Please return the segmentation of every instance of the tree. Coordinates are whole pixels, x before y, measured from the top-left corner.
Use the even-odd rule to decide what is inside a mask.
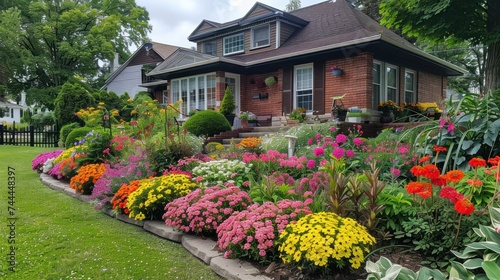
[[[285,9],[287,13],[288,12],[294,11],[301,8],[301,4],[300,0],[290,0],[290,2],[286,5]]]
[[[409,36],[427,40],[434,43],[441,42],[454,43],[469,42],[473,45],[484,45],[486,49],[485,74],[485,91],[493,89],[500,88],[500,1],[496,0],[411,0],[407,1],[395,0],[385,0],[380,4],[381,24],[391,28],[398,29]]]
[[[75,115],[80,109],[84,109],[95,106],[96,101],[92,94],[88,91],[85,87],[78,83],[70,83],[68,82],[63,85],[55,100],[54,116],[57,123],[61,126],[71,123],[76,122],[80,122],[82,121]]]
[[[28,94],[28,102],[39,102],[52,110],[52,102],[64,83],[76,77],[92,83],[99,72],[99,61],[112,60],[116,51],[123,57],[127,57],[129,53],[128,46],[142,44],[151,28],[148,23],[149,16],[146,10],[136,5],[135,0],[40,0],[36,1],[21,0],[17,1],[0,1],[0,56],[7,79],[5,86],[11,95],[19,94],[24,89]]]

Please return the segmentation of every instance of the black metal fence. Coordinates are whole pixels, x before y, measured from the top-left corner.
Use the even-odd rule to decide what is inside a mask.
[[[59,135],[59,129],[56,125],[48,126],[39,126],[17,127],[15,122],[10,126],[5,126],[0,123],[0,145],[32,146],[33,147],[58,147]]]

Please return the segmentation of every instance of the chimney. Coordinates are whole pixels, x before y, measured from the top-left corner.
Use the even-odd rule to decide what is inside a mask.
[[[119,62],[119,54],[115,52],[114,57],[114,59],[112,65],[112,71],[110,72],[114,72],[115,71],[120,67]]]
[[[21,93],[21,98],[20,105],[24,107],[27,105],[26,102],[26,94],[23,90]]]

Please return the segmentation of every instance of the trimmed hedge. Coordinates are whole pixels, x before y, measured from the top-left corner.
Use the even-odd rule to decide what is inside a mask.
[[[213,110],[203,110],[205,111],[198,112],[192,116],[184,123],[183,127],[189,132],[197,136],[205,136],[209,137],[222,132],[231,130],[232,128],[225,116],[218,112]]]

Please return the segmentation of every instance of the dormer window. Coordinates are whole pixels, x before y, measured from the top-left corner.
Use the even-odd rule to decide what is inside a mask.
[[[270,30],[269,25],[267,25],[258,27],[252,29],[252,48],[257,48],[266,46],[270,45]]]
[[[214,39],[214,41],[210,41],[206,42],[203,43],[203,53],[205,54],[214,55],[212,56],[217,56],[217,43]]]
[[[226,55],[239,53],[244,52],[244,36],[243,32],[238,34],[225,37],[224,36],[223,43],[223,54]]]

